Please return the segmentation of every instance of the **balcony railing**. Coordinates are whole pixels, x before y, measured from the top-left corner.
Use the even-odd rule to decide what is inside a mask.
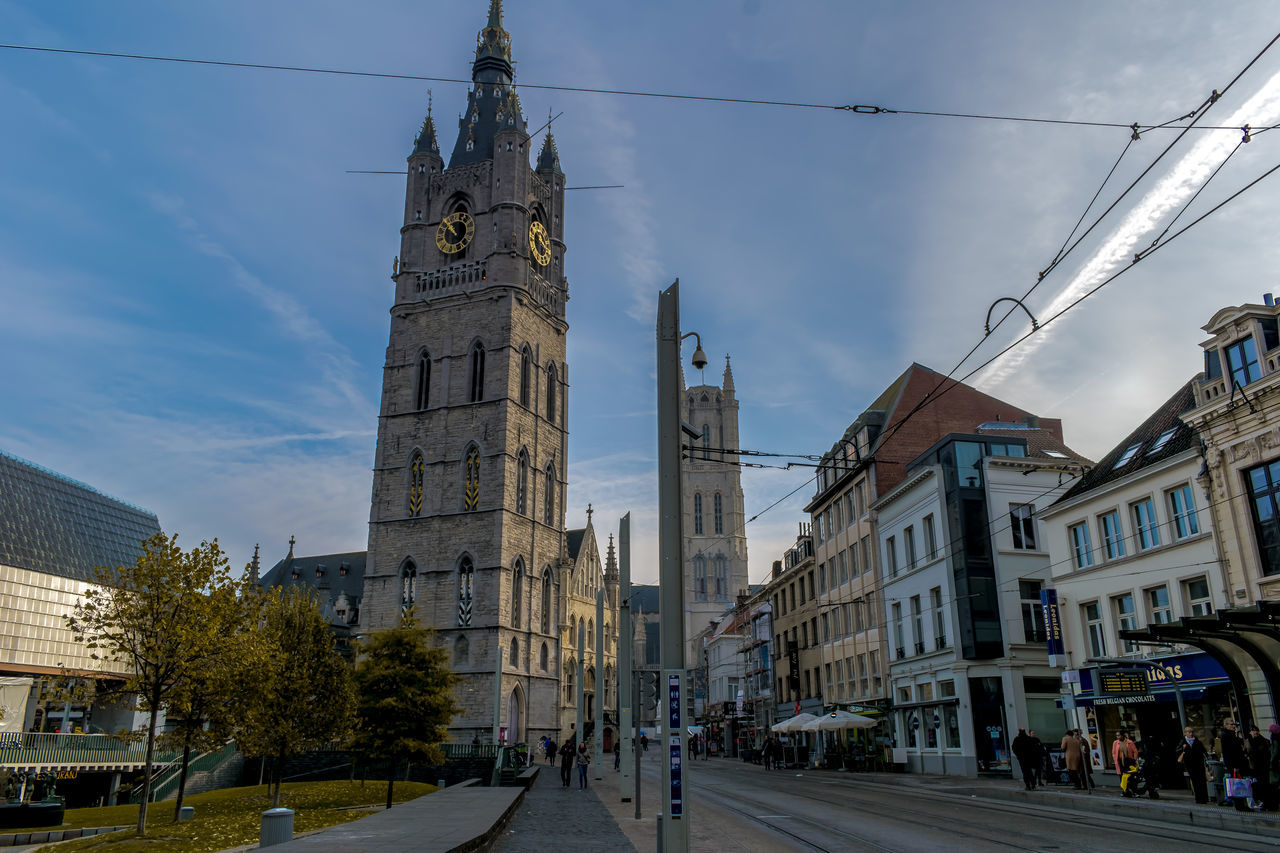
[[[146,741],[127,742],[108,735],[94,734],[72,734],[0,732],[0,769],[35,769],[76,768],[80,769],[141,767],[145,765]],[[175,751],[156,750],[153,759],[155,766],[174,760],[179,754]]]

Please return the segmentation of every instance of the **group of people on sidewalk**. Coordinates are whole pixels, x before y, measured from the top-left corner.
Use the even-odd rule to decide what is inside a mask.
[[[586,743],[577,743],[576,738],[572,737],[559,747],[551,737],[544,737],[541,742],[548,765],[554,765],[558,754],[562,789],[571,787],[573,769],[576,764],[578,769],[579,785],[580,790],[588,787],[587,773],[590,762],[590,758]]]
[[[1219,753],[1224,773],[1228,779],[1249,779],[1252,796],[1229,796],[1221,790],[1219,804],[1248,810],[1250,798],[1254,807],[1274,811],[1280,808],[1280,725],[1271,724],[1268,739],[1256,725],[1251,726],[1247,737],[1241,737],[1233,720],[1227,719],[1218,738]],[[1188,726],[1174,748],[1174,758],[1198,804],[1207,804],[1211,751]],[[1147,737],[1140,746],[1123,730],[1119,730],[1111,747],[1112,765],[1119,776],[1138,765],[1141,756],[1143,773],[1149,785],[1157,787],[1163,757],[1155,740]],[[1092,773],[1091,743],[1080,729],[1066,731],[1059,745],[1070,782],[1075,789],[1091,792],[1096,788]],[[1012,751],[1019,764],[1025,789],[1033,790],[1044,785],[1049,751],[1033,730],[1020,729],[1012,744]]]

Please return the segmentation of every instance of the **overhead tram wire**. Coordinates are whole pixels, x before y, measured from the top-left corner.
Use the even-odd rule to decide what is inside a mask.
[[[1132,129],[1135,123],[962,112],[905,109],[862,104],[839,104],[755,98],[529,83],[519,83],[520,88],[536,90],[673,100],[838,111],[861,115],[892,115],[979,120],[1064,126]],[[265,63],[258,63],[97,50],[62,48],[34,45],[0,43],[0,49],[40,53],[195,65],[224,68],[290,72],[377,79],[471,85],[473,80],[466,78]],[[1170,121],[1159,124],[1136,124],[1139,132],[1168,128]],[[1201,130],[1236,129],[1223,127],[1201,126]]]
[[[1177,137],[1165,147],[1146,169],[1124,190],[1064,252],[1061,250],[1047,268],[1039,273],[1037,280],[1018,300],[1019,304],[1028,298],[1057,266],[1078,247],[1081,243],[1116,207],[1136,186],[1172,149],[1189,131],[1197,126],[1197,122],[1207,113],[1208,109],[1218,102],[1261,58],[1280,38],[1280,33],[1277,33],[1228,83],[1222,90],[1216,90],[1189,115],[1194,115],[1190,124],[1183,127]],[[952,385],[938,392],[974,354],[996,329],[1015,312],[1015,308],[1011,307],[997,322],[994,326],[989,327],[987,331],[933,389],[929,392],[898,421],[887,429],[888,436],[892,436],[912,417],[925,407],[929,403],[956,386]],[[1044,325],[1034,326],[1031,332],[1018,339],[1015,344],[1020,343]],[[977,369],[979,370],[995,360],[990,359]],[[978,370],[966,374],[965,379],[974,375]],[[1140,133],[1140,129],[1131,127],[1134,134]],[[1008,347],[995,357],[997,358],[1007,352]],[[1175,119],[1165,124],[1167,125],[1182,119]],[[1202,125],[1200,129],[1211,129]],[[1132,264],[1121,271],[1131,268]],[[1228,129],[1241,130],[1233,127]],[[1153,247],[1148,251],[1154,251]]]

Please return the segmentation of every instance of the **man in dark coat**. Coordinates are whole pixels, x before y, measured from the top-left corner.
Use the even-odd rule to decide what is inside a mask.
[[[1208,804],[1206,770],[1207,750],[1195,735],[1193,728],[1187,727],[1184,731],[1184,737],[1179,743],[1176,751],[1178,763],[1187,776],[1197,804]]]
[[[1036,786],[1032,753],[1033,749],[1032,739],[1023,728],[1019,728],[1011,746],[1014,755],[1018,762],[1022,775],[1025,790],[1033,790]]]
[[[1226,719],[1223,723],[1223,728],[1219,738],[1221,756],[1225,777],[1247,776],[1249,772],[1249,767],[1244,747],[1244,743],[1237,730],[1237,725],[1233,719]],[[1220,805],[1232,805],[1232,800],[1225,796],[1225,789]]]
[[[1029,730],[1028,734],[1031,742],[1031,750],[1030,757],[1034,774],[1033,787],[1044,787],[1045,762],[1047,755],[1043,742],[1037,736],[1035,730]]]
[[[575,761],[575,740],[572,738],[562,745],[559,752],[560,758],[560,774],[563,788],[569,788],[572,781],[572,774]]]
[[[1267,738],[1262,735],[1258,726],[1255,724],[1250,726],[1249,734],[1245,741],[1245,749],[1250,769],[1249,774],[1254,780],[1253,787],[1254,799],[1265,804],[1271,801],[1269,781],[1270,769],[1271,745]]]

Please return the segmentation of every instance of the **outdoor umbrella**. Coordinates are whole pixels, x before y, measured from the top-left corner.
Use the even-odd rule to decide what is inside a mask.
[[[813,714],[802,713],[775,724],[771,728],[772,731],[782,733],[799,731],[800,727],[816,719]]]
[[[836,731],[851,728],[869,728],[877,725],[876,721],[867,717],[840,710],[836,710],[831,713],[812,719],[801,726],[801,730],[813,732],[820,731]]]

